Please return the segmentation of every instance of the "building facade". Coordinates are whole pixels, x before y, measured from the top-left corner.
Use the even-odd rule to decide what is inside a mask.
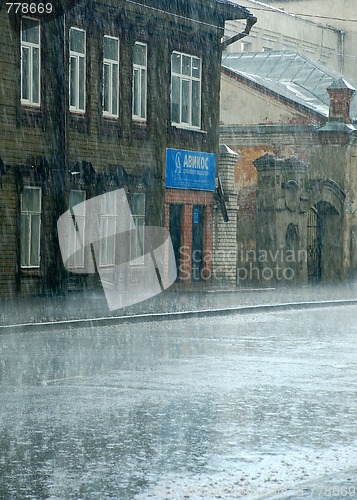
[[[240,63],[241,70],[224,67],[222,71],[221,141],[235,153],[234,181],[237,194],[237,217],[236,242],[237,264],[236,281],[239,286],[271,286],[347,280],[356,276],[356,181],[356,123],[357,115],[355,90],[351,84],[329,72],[323,72],[319,66],[291,53],[272,53],[268,55],[258,54],[258,61],[252,53],[251,60]],[[241,55],[237,60],[246,59]]]
[[[179,279],[183,282],[205,279],[213,260],[203,261],[212,249],[212,212],[214,187],[209,179],[216,177],[216,162],[211,160],[218,152],[219,99],[221,52],[220,43],[226,19],[249,19],[249,11],[227,0],[180,1],[173,4],[165,0],[145,0],[139,2],[109,1],[68,2],[68,9],[56,10],[55,4],[33,4],[32,10],[3,6],[0,11],[0,63],[1,67],[0,170],[1,179],[0,202],[0,296],[64,293],[69,289],[98,286],[98,276],[80,272],[91,255],[90,248],[75,252],[71,265],[73,273],[64,268],[59,249],[56,225],[59,215],[90,198],[120,188],[125,189],[135,224],[135,233],[127,245],[128,259],[135,261],[138,275],[145,273],[143,241],[143,229],[146,225],[163,226],[170,231],[178,261]],[[187,174],[181,182],[168,185],[167,180],[175,166],[170,160],[173,151],[188,159],[188,171],[203,165],[209,171],[207,183],[197,185],[197,176]],[[106,206],[101,214],[101,230],[104,237],[120,210],[118,206]],[[114,249],[104,247],[96,266],[114,266]],[[92,215],[84,212],[77,215],[76,224],[83,228]]]
[[[231,45],[228,50],[233,52],[242,51],[246,52],[291,50],[296,51],[333,70],[343,75],[348,79],[357,80],[357,70],[355,49],[357,41],[357,29],[355,19],[356,6],[354,0],[295,0],[247,0],[245,4],[249,9],[253,9],[259,19],[249,38]],[[239,22],[228,22],[226,35],[230,36],[235,30],[239,29]]]

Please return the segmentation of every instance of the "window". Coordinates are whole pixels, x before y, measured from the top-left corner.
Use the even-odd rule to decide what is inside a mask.
[[[172,81],[171,82],[171,117],[173,125],[179,125],[189,127],[200,128],[201,116],[201,59],[194,56],[176,52],[173,52],[171,60]]]
[[[40,24],[38,20],[24,17],[21,22],[21,103],[25,105],[35,106],[40,107]]]
[[[119,102],[119,39],[111,36],[104,36],[103,45],[103,115],[118,118]]]
[[[26,268],[40,268],[40,240],[41,218],[41,188],[37,187],[24,187],[21,197],[21,267]]]
[[[86,71],[85,54],[86,34],[84,30],[72,27],[70,30],[70,50],[69,73],[69,92],[70,110],[76,112],[85,113],[86,83]]]
[[[85,191],[75,190],[71,190],[69,196],[69,209],[71,213],[72,222],[75,226],[78,237],[73,239],[72,241],[68,241],[70,258],[68,260],[67,267],[79,268],[84,266],[84,244],[83,244],[85,232],[85,203],[86,195]],[[77,207],[74,214],[72,208],[81,203],[83,204],[79,207]]]
[[[135,120],[146,121],[147,115],[147,45],[137,41],[134,45],[133,64],[133,73],[132,96],[132,118]]]
[[[134,193],[131,197],[131,209],[134,226],[135,231],[131,231],[130,244],[130,263],[134,265],[144,265],[144,237],[145,215],[145,193]]]
[[[251,52],[252,50],[252,43],[250,42],[241,42],[241,51],[244,52]]]
[[[100,236],[100,249],[99,266],[111,266],[115,265],[116,235],[116,221],[117,215],[116,196],[103,196],[101,202]]]

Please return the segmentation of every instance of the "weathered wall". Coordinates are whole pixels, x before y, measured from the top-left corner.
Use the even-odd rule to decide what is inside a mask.
[[[224,6],[216,4],[214,9],[207,9],[206,2],[199,1],[189,7],[190,15],[185,15],[189,1],[172,5],[164,1],[145,2],[157,8],[148,15],[147,8],[139,4],[108,0],[104,2],[82,2],[65,15],[41,24],[41,106],[37,109],[20,104],[20,17],[8,16],[6,8],[0,10],[0,61],[1,71],[0,102],[2,112],[0,122],[0,157],[6,165],[0,202],[0,295],[50,293],[50,289],[60,291],[68,277],[61,262],[56,231],[56,220],[67,208],[70,188],[85,190],[87,198],[117,187],[124,187],[129,193],[138,189],[146,192],[146,224],[167,226],[165,207],[165,182],[166,148],[177,148],[214,153],[218,153],[219,98],[221,53],[219,44],[221,34],[217,27],[224,24]],[[202,58],[202,118],[200,131],[172,126],[170,116],[171,54],[174,49]],[[35,185],[42,188],[41,264],[39,269],[26,270],[19,268],[20,220],[20,195],[24,185]],[[68,91],[69,30],[71,26],[83,28],[87,32],[86,53],[87,71],[86,76],[87,96],[85,113],[81,115],[69,112]],[[104,118],[102,111],[102,41],[104,34],[112,34],[120,38],[120,88],[119,117],[116,121]],[[146,124],[132,121],[131,108],[133,44],[138,40],[148,43],[148,115]],[[212,252],[212,193],[206,193],[203,204],[205,208],[205,248]],[[185,204],[188,218],[192,203],[201,202],[202,194],[177,190],[173,196],[175,202]],[[109,169],[114,166],[130,176],[125,182]],[[95,284],[95,278],[80,276],[77,283]],[[168,9],[169,15],[157,7]],[[200,19],[204,24],[197,24],[195,18]],[[173,11],[180,16],[171,17]]]
[[[237,192],[237,284],[242,287],[269,286],[273,281],[261,279],[261,274],[264,267],[273,268],[281,264],[281,252],[278,256],[279,263],[268,263],[264,266],[265,257],[262,256],[263,263],[258,261],[258,249],[270,248],[270,244],[260,242],[260,248],[257,247],[257,233],[260,226],[272,228],[275,224],[275,233],[270,235],[271,239],[277,238],[278,232],[283,235],[273,253],[285,246],[285,237],[289,222],[298,225],[302,243],[306,242],[306,235],[300,221],[291,220],[280,213],[280,217],[270,210],[259,214],[259,222],[257,218],[256,200],[258,185],[258,174],[253,162],[264,155],[269,153],[278,157],[285,158],[293,156],[309,164],[311,148],[319,143],[314,127],[307,125],[300,125],[268,126],[243,126],[221,127],[221,142],[227,144],[234,151],[239,154],[235,167],[235,185]],[[302,262],[294,271],[294,281],[306,271]],[[307,278],[302,276],[303,281]]]
[[[220,119],[222,125],[242,125],[275,124],[310,123],[314,121],[313,117],[309,116],[307,112],[299,111],[296,106],[289,106],[287,102],[282,100],[278,96],[274,97],[271,93],[263,91],[238,77],[228,76],[222,70],[221,86]]]

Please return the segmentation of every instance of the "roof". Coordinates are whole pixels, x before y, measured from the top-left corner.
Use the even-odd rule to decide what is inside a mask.
[[[341,77],[340,79],[335,81],[329,88],[329,89],[334,90],[348,90],[354,92],[357,90],[347,81],[343,78]]]
[[[138,6],[149,6],[155,9],[161,10],[167,14],[187,16],[191,19],[195,19],[198,15],[198,19],[205,22],[207,18],[213,20],[217,18],[221,21],[230,20],[249,19],[247,18],[253,17],[250,11],[245,7],[231,0],[182,0],[178,1],[168,0],[141,0],[137,2],[133,0],[127,0],[131,3]],[[75,3],[79,3],[79,0],[67,0]]]
[[[223,59],[222,65],[234,73],[255,84],[293,102],[325,117],[329,116],[329,104],[330,100],[327,88],[340,79],[341,75],[302,55],[289,51],[254,52],[228,53]],[[357,120],[357,99],[355,94],[351,103],[351,116],[353,120]],[[354,82],[344,80],[348,86],[357,88]]]
[[[224,16],[226,20],[246,19],[251,16],[252,16],[251,12],[246,8],[230,0],[215,0],[216,4],[218,4],[222,9],[224,13]]]

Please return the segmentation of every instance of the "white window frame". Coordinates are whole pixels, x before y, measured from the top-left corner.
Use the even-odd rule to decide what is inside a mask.
[[[253,46],[252,42],[241,42],[241,52],[252,52],[252,46]]]
[[[100,242],[99,265],[101,267],[111,267],[115,265],[116,239],[116,230],[113,231],[113,226],[116,227],[117,219],[117,197],[110,197],[109,199],[114,201],[115,205],[112,211],[107,209],[105,201],[105,197],[103,197],[101,201],[100,231]],[[113,259],[109,259],[111,255]]]
[[[41,230],[42,208],[42,191],[41,187],[33,186],[25,186],[23,191],[27,190],[38,191],[39,193],[39,206],[37,210],[23,210],[23,195],[21,192],[20,210],[21,208],[21,236],[24,224],[24,220],[25,216],[28,222],[27,226],[29,230],[28,239],[28,247],[26,250],[26,263],[23,262],[23,248],[24,242],[21,237],[20,246],[21,244],[20,250],[21,268],[25,269],[36,268],[36,269],[40,268],[41,252]],[[38,217],[38,239],[36,243],[38,250],[36,260],[36,262],[31,262],[32,247],[35,242],[33,238],[32,229],[32,223],[34,217]]]
[[[86,31],[80,28],[72,26],[69,30],[69,97],[70,111],[75,113],[84,114],[86,110]],[[72,29],[74,31],[79,31],[84,33],[84,52],[82,53],[71,50],[70,45],[70,41]],[[76,62],[75,85],[74,83],[75,91],[75,97],[74,95],[75,104],[71,106],[71,68],[73,60],[77,61]],[[80,66],[80,60],[83,60],[84,69],[83,92],[83,108],[81,108],[79,104],[80,86],[81,84],[79,76]]]
[[[70,256],[66,265],[69,268],[77,269],[84,268],[85,258],[85,250],[84,243],[85,239],[86,221],[86,209],[85,211],[86,204],[84,203],[86,200],[86,191],[78,189],[79,190],[74,189],[69,192],[69,202],[71,192],[82,193],[84,198],[80,202],[75,205],[69,207],[69,216],[71,220],[69,226],[69,228],[71,224],[75,224],[79,231],[81,238],[75,240],[67,243],[72,246],[70,250]],[[83,209],[83,213],[80,214],[76,213],[74,218],[72,215],[70,210],[78,204],[82,202]],[[81,252],[77,254],[80,249],[77,245],[81,245]]]
[[[147,122],[147,85],[148,63],[148,48],[147,44],[142,42],[136,41],[134,45],[134,52],[136,46],[141,46],[145,47],[145,65],[137,64],[134,60],[135,55],[133,51],[133,64],[132,87],[132,119],[136,121]],[[135,103],[137,103],[137,110],[140,112],[135,112]],[[137,88],[135,86],[135,81],[139,82]],[[144,104],[142,97],[144,94]]]
[[[104,35],[103,42],[103,103],[102,101],[103,109],[103,116],[114,118],[118,118],[119,114],[119,68],[120,46],[120,42],[118,37],[108,35]],[[106,38],[114,40],[118,42],[118,56],[117,60],[105,58],[104,53],[104,44]],[[108,95],[109,110],[105,110],[104,107],[105,80],[105,69],[106,65],[109,69],[109,97]],[[115,111],[113,108],[113,93],[116,92],[117,96],[117,108]],[[113,77],[115,71],[117,79],[117,87],[115,90],[113,87]]]
[[[202,95],[202,58],[194,55],[173,50],[171,58],[171,121],[172,125],[180,128],[184,128],[200,130],[201,129],[202,111],[201,107]],[[195,126],[192,122],[193,109],[192,92],[193,82],[199,82],[199,97],[198,108],[199,124]],[[173,113],[172,109],[173,101],[173,79],[175,78],[179,79],[179,117],[178,121],[174,121],[172,115]],[[189,111],[189,121],[184,121],[182,116],[183,92],[183,83],[188,83],[189,89],[189,103],[188,107]],[[184,56],[191,59],[191,75],[186,75],[183,73],[182,64]],[[173,71],[173,59],[175,54],[181,56],[181,68],[180,72]],[[192,63],[194,59],[199,61],[199,72],[200,76],[196,77],[192,75]]]
[[[145,214],[146,198],[145,193],[138,192],[131,195],[131,208],[132,218],[131,229],[136,231],[131,231],[130,236],[130,265],[137,266],[143,266],[145,262],[144,256],[145,252],[144,244],[145,226]],[[134,196],[144,196],[144,201],[143,205],[144,207],[142,213],[134,213],[133,207],[132,200]],[[139,231],[142,231],[141,238],[143,247],[142,251],[142,255],[138,256],[139,238]],[[140,224],[137,223],[140,221]]]
[[[39,19],[34,18],[26,16],[22,18],[21,23],[20,38],[21,36],[21,104],[24,105],[34,107],[40,107],[41,97],[41,27]],[[30,42],[23,40],[23,19],[34,21],[38,24],[39,34],[39,39],[38,43]],[[23,65],[24,63],[24,59],[23,54],[26,49],[29,53],[29,66],[28,70],[29,86],[29,98],[27,99],[23,97],[24,92],[23,85],[24,69]],[[39,62],[38,73],[36,76],[34,73],[34,69],[33,65],[34,57],[34,52],[37,48],[38,52],[38,58]],[[38,101],[34,99],[33,93],[34,91],[34,80],[36,77],[38,84]]]

